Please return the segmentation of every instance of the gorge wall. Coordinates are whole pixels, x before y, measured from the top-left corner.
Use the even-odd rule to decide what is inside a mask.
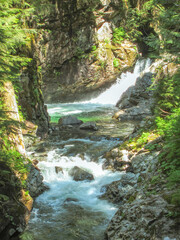
[[[50,14],[44,20],[40,28],[45,29],[37,40],[37,49],[39,61],[39,65],[42,71],[42,89],[46,103],[66,102],[86,99],[98,94],[104,88],[106,88],[115,81],[117,76],[123,71],[133,66],[137,57],[137,49],[135,44],[128,40],[121,39],[121,29],[118,29],[125,13],[123,1],[115,1],[93,0],[91,1],[57,1],[54,5],[54,11],[51,10]],[[117,33],[114,32],[116,28]]]

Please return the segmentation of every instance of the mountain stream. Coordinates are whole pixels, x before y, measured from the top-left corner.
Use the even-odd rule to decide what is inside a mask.
[[[128,72],[122,74],[115,84],[96,98],[86,102],[48,104],[48,111],[53,122],[57,122],[60,117],[68,115],[72,115],[77,117],[83,121],[95,121],[98,127],[98,131],[89,131],[70,126],[57,128],[47,139],[41,142],[37,146],[28,148],[30,157],[40,160],[38,166],[41,170],[45,183],[49,186],[49,190],[40,195],[35,201],[34,206],[28,226],[23,239],[34,240],[102,240],[108,223],[117,210],[118,206],[112,204],[105,200],[98,198],[103,192],[103,186],[117,180],[119,180],[124,172],[112,172],[108,170],[103,170],[103,155],[108,151],[120,144],[124,138],[130,135],[133,131],[135,126],[134,122],[129,121],[121,123],[116,120],[112,119],[113,113],[117,110],[114,106],[124,91],[130,86],[134,85],[137,78],[144,69],[147,71],[150,64],[149,60],[141,60],[137,62],[133,73]],[[69,171],[76,166],[92,174],[95,180],[74,181]]]

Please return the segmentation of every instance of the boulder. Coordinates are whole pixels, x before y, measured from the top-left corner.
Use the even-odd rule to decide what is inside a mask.
[[[60,171],[63,175],[63,168],[58,166],[55,166],[55,172],[58,174]]]
[[[121,176],[123,177],[120,180],[112,182],[112,183],[105,185],[101,188],[101,192],[103,193],[100,197],[101,199],[105,199],[113,203],[118,204],[119,204],[127,200],[133,194],[137,181],[137,177],[135,174],[131,173],[128,173]]]
[[[76,166],[74,167],[69,171],[69,175],[73,177],[73,180],[78,181],[90,180],[88,181],[94,180],[94,178],[92,174]]]
[[[153,73],[149,72],[147,73],[146,73],[141,77],[137,78],[137,80],[135,86],[129,87],[122,95],[120,99],[116,105],[117,106],[121,109],[124,109],[132,107],[137,105],[141,102],[151,97],[153,93],[153,91],[148,89],[152,83],[152,81]]]
[[[90,130],[97,131],[98,130],[97,126],[95,122],[87,122],[85,123],[84,123],[80,125],[80,129]]]
[[[70,116],[61,117],[58,122],[59,125],[71,125],[82,124],[82,121],[77,118],[74,116],[68,115]]]
[[[119,150],[118,148],[114,148],[116,149],[112,149],[109,153],[108,151],[104,156],[105,160],[102,167],[104,168],[102,169],[108,169],[114,171],[123,171],[130,167],[131,165],[131,163],[128,157],[128,152],[124,150]]]
[[[120,108],[120,110],[114,114],[113,118],[114,118],[118,119],[122,121],[129,120],[141,120],[148,116],[152,115],[151,107],[152,108],[154,101],[152,95],[153,97],[153,91],[148,88],[151,86],[152,82],[153,73],[149,72],[147,73],[143,73],[145,74],[138,78],[135,85],[128,88],[122,95],[120,99],[117,103],[116,106]]]
[[[27,180],[27,190],[29,190],[29,192],[30,196],[34,198],[35,197],[36,197],[42,193],[49,188],[43,183],[43,177],[40,172],[35,166],[31,165],[29,174]]]
[[[64,201],[64,203],[73,202],[78,202],[78,199],[74,198],[66,198]]]

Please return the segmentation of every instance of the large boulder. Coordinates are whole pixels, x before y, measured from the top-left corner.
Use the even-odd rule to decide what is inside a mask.
[[[151,97],[154,91],[147,89],[151,86],[152,82],[153,73],[149,72],[147,73],[146,73],[141,77],[137,78],[137,80],[135,86],[133,86],[127,89],[128,90],[124,92],[121,97],[117,104],[118,107],[122,109],[123,109],[135,106],[139,104],[141,102]]]
[[[97,126],[95,122],[87,122],[85,123],[84,123],[80,125],[80,129],[90,130],[97,131],[98,130]]]
[[[61,117],[58,122],[58,124],[63,125],[73,125],[80,124],[83,122],[74,116],[68,115],[70,116]]]
[[[137,79],[135,86],[132,86],[127,89],[122,95],[118,102],[117,102],[116,106],[120,108],[122,110],[120,110],[114,114],[113,118],[116,118],[122,120],[140,120],[148,116],[152,115],[151,109],[153,104],[153,100],[152,95],[153,95],[153,91],[148,88],[151,86],[152,82],[153,73],[149,72],[143,75]]]
[[[42,193],[49,188],[43,183],[43,177],[40,172],[40,171],[36,166],[32,165],[31,165],[29,174],[27,180],[27,188],[29,191],[30,196],[34,198],[35,197],[36,197]]]
[[[90,180],[88,181],[94,180],[94,178],[92,174],[76,166],[74,167],[69,171],[69,175],[73,177],[73,180],[78,181]]]

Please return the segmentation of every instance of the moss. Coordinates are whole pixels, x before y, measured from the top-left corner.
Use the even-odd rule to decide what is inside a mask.
[[[132,203],[136,198],[137,194],[135,193],[133,196],[132,194],[128,200],[128,203]]]
[[[152,177],[150,182],[152,186],[153,185],[156,185],[159,181],[160,183],[160,175],[157,175]]]
[[[142,178],[143,177],[139,176],[137,182],[140,183],[142,182]]]

